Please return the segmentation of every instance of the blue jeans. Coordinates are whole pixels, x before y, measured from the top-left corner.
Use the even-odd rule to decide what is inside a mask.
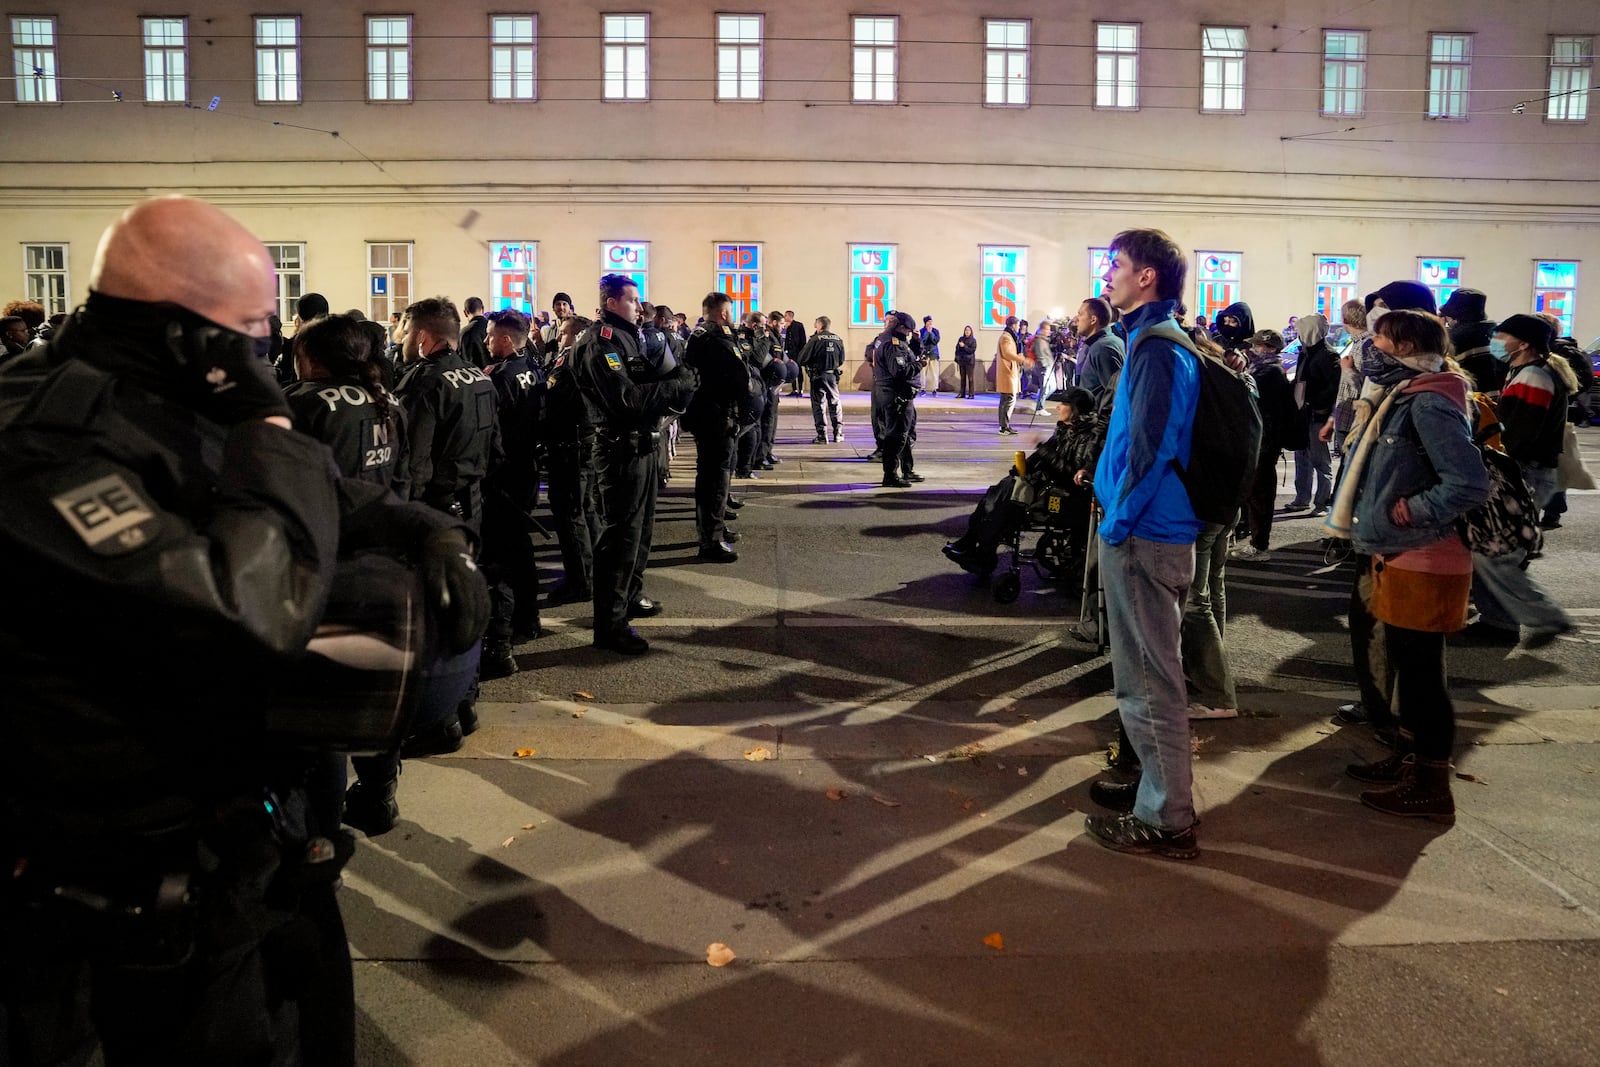
[[[1330,446],[1328,442],[1318,440],[1315,433],[1326,421],[1325,415],[1321,418],[1312,417],[1313,432],[1306,448],[1295,452],[1294,502],[1308,503],[1320,508],[1329,506],[1333,492],[1333,484]],[[1313,476],[1315,476],[1315,492],[1313,492]]]
[[[1498,628],[1514,631],[1525,625],[1536,631],[1551,631],[1570,627],[1570,617],[1531,574],[1525,552],[1517,551],[1507,556],[1491,559],[1476,554],[1472,557],[1474,574],[1473,601],[1485,623]],[[1556,493],[1557,473],[1555,469],[1521,465],[1522,473],[1536,503],[1534,521]]]
[[[1100,578],[1104,592],[1116,698],[1123,726],[1143,768],[1133,815],[1146,823],[1169,830],[1185,830],[1196,822],[1192,796],[1192,755],[1185,683],[1181,660],[1181,624],[1187,592],[1195,573],[1194,545],[1170,544],[1131,537],[1119,544],[1100,543]]]
[[[1225,578],[1229,534],[1233,524],[1205,523],[1194,545],[1194,577],[1188,593],[1181,626],[1181,643],[1183,668],[1198,701],[1212,707],[1238,708],[1236,689],[1224,642],[1226,601]]]

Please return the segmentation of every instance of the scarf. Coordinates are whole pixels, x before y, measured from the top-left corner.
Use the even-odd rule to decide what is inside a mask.
[[[1348,540],[1352,537],[1354,508],[1365,466],[1381,432],[1381,426],[1394,401],[1403,388],[1387,390],[1372,416],[1357,424],[1346,441],[1346,450],[1359,437],[1353,456],[1338,487],[1333,505],[1324,524],[1333,537]],[[1363,398],[1357,405],[1371,404],[1373,398]]]

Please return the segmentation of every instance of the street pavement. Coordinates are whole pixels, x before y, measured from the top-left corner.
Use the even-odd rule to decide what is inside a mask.
[[[1456,826],[1410,823],[1363,809],[1343,765],[1380,754],[1366,730],[1335,727],[1329,713],[1354,695],[1344,623],[1350,569],[1324,558],[1315,519],[1282,520],[1266,562],[1228,565],[1228,637],[1244,715],[1193,728],[1202,856],[1192,864],[1110,853],[1083,835],[1083,812],[1113,730],[1109,659],[1068,634],[1079,600],[1025,568],[1020,599],[1008,605],[941,556],[984,488],[1052,428],[1047,415],[1016,438],[995,433],[994,399],[922,401],[915,490],[880,489],[863,394],[848,395],[846,441],[814,446],[808,401],[782,401],[778,470],[744,483],[737,564],[697,562],[691,494],[693,443],[685,436],[660,505],[647,590],[666,610],[638,624],[653,652],[636,660],[590,649],[586,605],[548,609],[546,636],[517,648],[521,674],[483,685],[482,727],[455,756],[406,764],[397,829],[360,845],[341,891],[355,965],[362,1064],[736,1065],[1375,1064],[1593,1064],[1600,1011],[1600,663],[1600,506],[1584,492],[1534,568],[1580,625],[1542,651],[1452,645],[1449,672],[1460,718]],[[1591,468],[1600,471],[1600,431],[1581,432]],[[713,944],[735,954],[724,967],[707,963]]]

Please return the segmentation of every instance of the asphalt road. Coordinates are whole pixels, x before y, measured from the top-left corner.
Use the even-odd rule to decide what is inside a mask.
[[[1194,728],[1202,855],[1192,864],[1113,855],[1083,836],[1081,812],[1112,732],[1109,661],[1067,633],[1079,600],[1026,570],[1021,598],[1007,605],[938,554],[1013,452],[1048,432],[998,437],[992,401],[922,403],[916,490],[879,489],[863,396],[849,397],[847,441],[813,447],[808,403],[784,400],[777,471],[741,484],[740,561],[724,567],[696,562],[687,436],[661,504],[647,590],[666,610],[639,626],[655,648],[639,660],[591,650],[584,605],[548,610],[548,636],[517,649],[522,673],[484,686],[483,727],[456,756],[406,765],[399,828],[358,848],[342,896],[356,961],[361,1063],[757,1065],[1192,1064],[1593,1064],[1600,968],[1600,688],[1596,494],[1574,494],[1568,520],[1533,567],[1581,625],[1544,651],[1452,647],[1449,668],[1461,718],[1457,826],[1448,830],[1387,819],[1360,807],[1343,764],[1378,753],[1367,735],[1328,722],[1352,686],[1343,621],[1349,570],[1324,561],[1313,519],[1285,519],[1267,562],[1230,565],[1228,634],[1245,716]],[[723,968],[707,965],[709,945],[725,944],[737,957]],[[1584,432],[1591,468],[1600,471],[1600,431]]]

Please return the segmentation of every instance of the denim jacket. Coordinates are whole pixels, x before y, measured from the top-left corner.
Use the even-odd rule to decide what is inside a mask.
[[[1491,486],[1466,413],[1466,383],[1457,376],[1440,373],[1420,376],[1397,387],[1405,391],[1397,398],[1385,418],[1363,474],[1354,511],[1352,540],[1357,550],[1367,554],[1388,554],[1432,544],[1453,533],[1456,518],[1487,500]],[[1411,518],[1410,526],[1397,526],[1392,517],[1392,508],[1399,498],[1406,499]]]

